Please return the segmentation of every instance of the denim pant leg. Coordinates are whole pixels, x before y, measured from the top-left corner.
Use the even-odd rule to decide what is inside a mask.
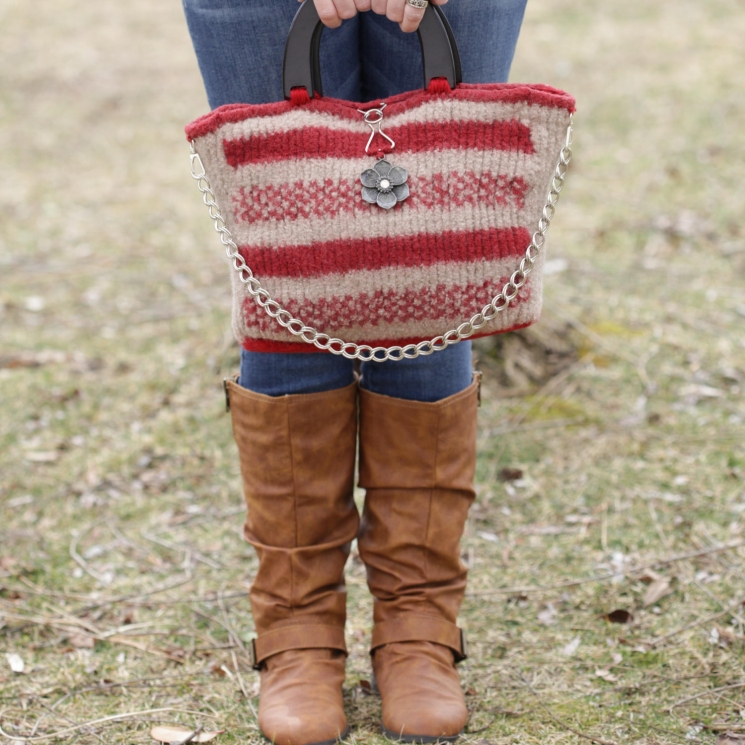
[[[299,4],[291,0],[182,0],[185,15],[210,105],[213,109],[225,104],[236,103],[259,104],[283,100],[282,67],[286,37]],[[326,95],[349,100],[359,100],[360,66],[358,48],[359,17],[355,17],[333,31],[323,33],[320,52],[324,90]]]
[[[527,0],[453,0],[443,7],[459,47],[465,83],[503,82],[507,80]],[[437,401],[465,389],[471,383],[471,341],[464,341],[428,356],[409,360],[380,363],[363,363],[361,385],[368,390],[390,396],[421,401]],[[360,51],[362,61],[361,82],[363,100],[374,100],[423,87],[423,77],[420,46],[415,34],[403,34],[398,26],[384,17],[368,12],[361,20]],[[470,313],[470,309],[464,309],[464,321]]]
[[[231,103],[264,103],[282,100],[282,65],[286,35],[299,4],[290,0],[183,0],[184,12],[206,89],[209,103],[212,108]],[[353,363],[345,358],[323,353],[266,353],[241,351],[240,383],[243,387],[270,396],[321,392],[346,386],[353,381]],[[346,21],[339,29],[323,33],[321,45],[322,79],[326,95],[349,100],[360,100],[359,80],[360,72],[358,35],[359,18]]]

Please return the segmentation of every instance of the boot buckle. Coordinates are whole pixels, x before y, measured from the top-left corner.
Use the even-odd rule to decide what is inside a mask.
[[[467,638],[464,630],[459,628],[460,634],[460,652],[456,656],[456,663],[459,663],[463,661],[468,658],[468,647]]]
[[[260,670],[261,665],[257,660],[257,655],[255,643],[255,638],[252,638],[249,643],[247,648],[247,652],[250,664],[252,669],[256,670]]]

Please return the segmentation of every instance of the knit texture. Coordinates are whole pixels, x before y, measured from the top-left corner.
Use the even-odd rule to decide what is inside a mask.
[[[491,300],[518,267],[540,218],[574,102],[566,93],[545,86],[463,85],[448,93],[415,92],[387,98],[382,130],[397,142],[394,150],[377,134],[370,150],[383,149],[387,161],[408,171],[409,197],[388,211],[363,200],[360,174],[377,161],[364,153],[370,130],[357,110],[379,107],[317,97],[304,104],[225,105],[189,125],[186,131],[201,158],[228,227],[244,259],[274,299],[310,327],[342,340],[370,344],[399,344],[433,338],[469,319]],[[237,340],[248,350],[314,352],[318,349],[293,336],[255,302],[232,267],[233,327]],[[505,310],[478,333],[484,336],[526,326],[537,320],[541,310],[543,257],[541,253],[525,286]]]

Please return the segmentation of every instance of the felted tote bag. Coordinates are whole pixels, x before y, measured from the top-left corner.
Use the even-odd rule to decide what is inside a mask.
[[[419,29],[424,71],[424,88],[365,104],[323,97],[319,64],[321,24],[312,0],[306,0],[297,12],[287,37],[283,72],[284,102],[225,105],[194,121],[185,130],[191,145],[192,171],[232,265],[233,329],[244,349],[260,351],[325,351],[363,360],[405,359],[433,353],[463,339],[524,328],[539,319],[542,299],[543,246],[571,155],[571,117],[576,103],[568,93],[543,85],[461,83],[461,64],[452,31],[439,6],[428,5]]]

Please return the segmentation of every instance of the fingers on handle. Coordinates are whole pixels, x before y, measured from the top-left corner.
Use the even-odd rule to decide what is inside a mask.
[[[351,18],[356,15],[357,11],[355,0],[334,0],[338,17],[345,20]]]
[[[319,17],[323,24],[330,28],[335,28],[341,25],[341,19],[338,13],[334,0],[313,0]]]
[[[402,30],[403,31],[408,33],[416,31],[425,13],[425,8],[416,8],[405,2],[404,9],[404,16],[400,25]]]
[[[407,7],[405,0],[387,0],[386,17],[392,21],[400,24],[404,21],[405,15],[405,7]]]

